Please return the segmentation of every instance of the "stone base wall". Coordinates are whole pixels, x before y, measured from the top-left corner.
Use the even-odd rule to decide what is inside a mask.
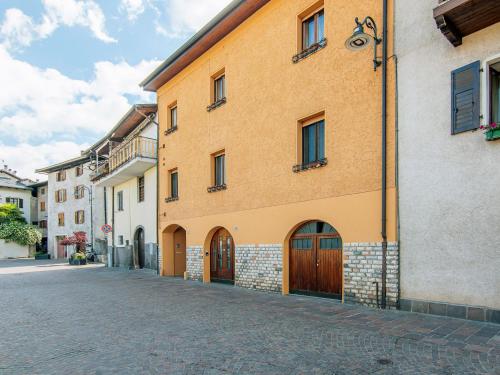
[[[378,282],[379,292],[379,301],[381,301],[382,275],[382,243],[345,243],[343,248],[344,254],[344,302],[357,303],[373,307],[377,307],[377,287],[376,282]],[[389,242],[387,248],[387,263],[386,284],[387,308],[396,308],[398,304],[399,270],[399,252],[397,242]]]
[[[235,251],[235,285],[242,287],[259,290],[280,292],[282,289],[282,270],[283,266],[282,257],[282,245],[278,244],[273,244],[269,245],[246,245],[236,246]]]
[[[186,270],[188,274],[188,278],[192,280],[196,280],[201,281],[203,280],[203,246],[189,246],[186,250]]]
[[[120,267],[132,269],[139,268],[138,257],[137,251],[134,255],[134,247],[130,245],[129,246],[115,247],[113,254],[113,267]],[[144,268],[156,270],[157,266],[156,256],[157,254],[156,249],[157,245],[153,243],[146,243],[144,251],[145,255],[144,262]]]

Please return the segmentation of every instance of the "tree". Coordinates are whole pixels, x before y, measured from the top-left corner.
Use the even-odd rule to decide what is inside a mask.
[[[77,252],[81,252],[85,250],[85,245],[87,241],[87,239],[86,232],[81,231],[79,232],[74,232],[72,236],[68,236],[61,240],[60,243],[61,244],[65,246],[69,246],[76,245]]]
[[[26,221],[24,217],[23,216],[23,212],[14,204],[0,204],[0,224],[1,224],[9,222],[15,222],[26,223]]]

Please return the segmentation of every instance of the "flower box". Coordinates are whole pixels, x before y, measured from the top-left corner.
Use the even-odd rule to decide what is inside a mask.
[[[491,128],[485,132],[485,137],[487,141],[491,141],[493,140],[500,139],[500,128],[491,129]]]
[[[69,260],[69,264],[72,265],[86,265],[87,263],[86,259],[76,259],[70,258]]]

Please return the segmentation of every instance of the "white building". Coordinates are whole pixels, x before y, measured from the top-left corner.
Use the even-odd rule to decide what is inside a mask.
[[[8,170],[7,168],[2,168],[0,171],[0,204],[10,203],[15,205],[22,211],[27,223],[32,223],[32,217],[31,202],[32,200],[32,189],[23,182],[28,182],[28,181],[17,176],[15,171]]]
[[[500,6],[496,1],[420,0],[403,0],[395,2],[396,33],[395,46],[398,61],[399,169],[401,276],[401,309],[479,320],[500,322],[500,205],[499,186],[500,140],[487,141],[479,125],[500,122],[500,25]]]
[[[102,208],[104,204],[104,189],[95,187],[90,183],[91,165],[90,153],[82,153],[81,156],[44,168],[37,170],[37,173],[44,173],[48,175],[47,208],[48,208],[47,225],[48,235],[47,233],[48,251],[53,258],[63,258],[68,257],[65,247],[59,244],[62,239],[80,231],[86,232],[88,243],[92,243],[97,253],[102,252],[101,245],[104,240],[104,236],[99,228],[104,224],[104,217]],[[89,199],[92,192],[92,200]]]
[[[104,138],[95,144],[91,149],[94,154],[94,159],[107,159],[99,167],[93,177],[93,182],[97,187],[106,189],[107,200],[105,209],[107,222],[113,229],[108,238],[109,266],[157,269],[158,262],[157,243],[157,129],[156,114],[157,106],[153,104],[139,104],[133,106]]]

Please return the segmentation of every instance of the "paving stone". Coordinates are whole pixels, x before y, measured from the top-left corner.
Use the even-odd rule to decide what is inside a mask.
[[[52,261],[0,261],[0,374],[56,374],[170,374],[194,375],[205,374],[287,374],[489,374],[500,374],[500,325],[389,310],[384,311],[359,306],[345,305],[333,300],[300,296],[283,296],[278,293],[259,292],[232,286],[158,277],[153,272],[120,270],[101,267],[72,267]]]

